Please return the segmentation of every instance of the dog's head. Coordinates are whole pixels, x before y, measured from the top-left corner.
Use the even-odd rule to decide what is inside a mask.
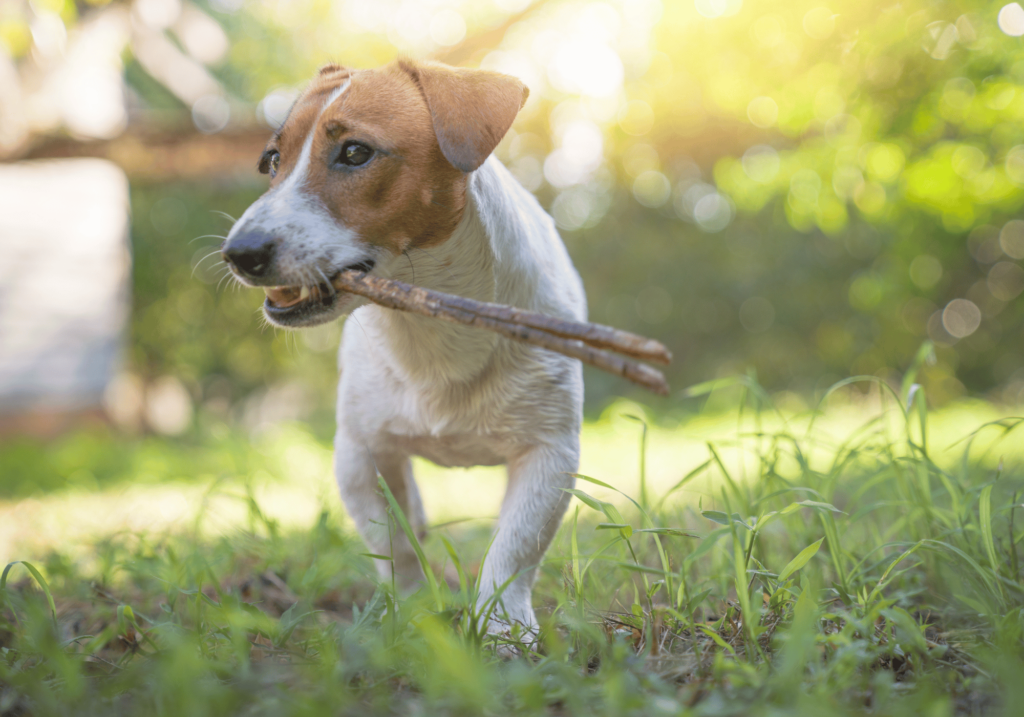
[[[352,296],[335,291],[331,280],[346,268],[369,271],[387,264],[409,248],[435,246],[450,237],[465,210],[466,175],[480,166],[505,134],[528,95],[528,89],[513,77],[485,71],[458,69],[434,63],[400,62],[376,70],[351,70],[335,65],[326,65],[293,106],[284,124],[274,133],[259,160],[260,171],[271,176],[270,189],[247,210],[232,229],[221,250],[225,260],[242,283],[266,289],[264,311],[270,322],[287,327],[309,326],[334,319],[351,308]]]

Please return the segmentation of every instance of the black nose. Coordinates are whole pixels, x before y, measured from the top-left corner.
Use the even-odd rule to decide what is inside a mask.
[[[275,248],[274,238],[270,235],[258,230],[251,230],[238,235],[232,238],[222,253],[225,260],[231,264],[242,274],[253,279],[261,278],[267,274],[271,265]]]

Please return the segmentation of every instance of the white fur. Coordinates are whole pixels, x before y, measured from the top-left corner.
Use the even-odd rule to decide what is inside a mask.
[[[531,628],[536,625],[530,597],[535,572],[558,526],[570,496],[560,489],[572,487],[578,465],[583,389],[581,364],[564,356],[502,338],[486,331],[368,305],[356,310],[343,330],[334,465],[345,505],[372,552],[393,555],[395,577],[402,586],[411,586],[423,577],[410,544],[400,532],[389,537],[386,503],[375,484],[379,471],[418,530],[426,521],[408,458],[418,454],[444,466],[507,465],[509,482],[493,544],[482,569],[482,602],[516,574],[502,596],[503,613]],[[493,156],[470,176],[467,207],[462,220],[449,240],[429,250],[414,250],[381,266],[379,273],[429,288],[481,300],[499,302],[575,320],[586,320],[583,287],[549,215]],[[382,578],[391,579],[391,563],[378,561]]]
[[[339,224],[316,194],[308,191],[306,187],[314,137],[323,113],[350,87],[350,80],[345,80],[325,101],[302,147],[300,156],[290,174],[277,186],[251,205],[233,227],[225,243],[229,245],[233,237],[255,230],[287,239],[279,244],[275,258],[275,265],[279,279],[276,283],[283,285],[314,285],[323,282],[338,268],[365,260],[369,256],[366,247],[358,242],[355,233],[348,228]]]
[[[583,389],[581,364],[575,359],[496,336],[486,331],[364,304],[346,324],[341,345],[335,465],[341,496],[372,553],[392,555],[393,561],[377,561],[382,578],[393,576],[406,589],[424,577],[411,545],[401,530],[389,535],[388,507],[378,488],[377,475],[382,475],[418,531],[427,522],[410,466],[410,455],[420,455],[444,466],[508,465],[508,485],[494,541],[482,569],[482,604],[507,582],[498,612],[531,628],[537,625],[530,599],[535,572],[560,522],[578,465]],[[377,274],[469,298],[507,304],[573,320],[586,320],[586,305],[582,285],[549,215],[493,156],[469,177],[465,214],[450,238],[430,249],[411,249],[398,257],[375,254]],[[274,262],[279,284],[308,285],[325,279],[343,266],[368,259],[371,250],[329,214],[322,201],[305,187],[317,121],[291,174],[245,212],[228,238],[256,229],[278,239]],[[320,114],[346,92],[347,82],[325,102]],[[491,629],[502,629],[497,619]]]

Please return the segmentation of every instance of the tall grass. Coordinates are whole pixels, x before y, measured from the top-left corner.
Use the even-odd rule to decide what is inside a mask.
[[[731,382],[741,396],[738,428],[726,439],[707,442],[705,459],[659,495],[651,495],[644,464],[646,424],[638,441],[639,496],[618,493],[616,475],[578,476],[574,505],[540,571],[535,597],[541,632],[487,635],[488,617],[502,615],[500,596],[478,609],[475,575],[488,546],[488,531],[463,524],[438,527],[422,545],[392,500],[392,528],[413,540],[428,580],[420,593],[402,598],[387,584],[376,584],[364,546],[326,513],[306,531],[283,533],[248,493],[249,528],[213,541],[194,533],[175,535],[124,534],[99,540],[87,567],[54,553],[4,571],[0,584],[0,715],[574,714],[879,714],[884,715],[1017,714],[1024,701],[1024,589],[1020,577],[1022,466],[996,457],[1020,438],[1021,418],[1007,418],[978,427],[955,446],[931,443],[925,393],[912,378],[897,393],[873,378],[850,379],[834,389],[873,382],[887,409],[836,441],[816,420],[781,415],[750,376]],[[692,396],[724,389],[719,383],[692,388]]]

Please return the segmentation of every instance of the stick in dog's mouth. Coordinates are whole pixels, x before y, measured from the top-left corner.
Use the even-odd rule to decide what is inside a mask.
[[[263,287],[265,293],[269,303],[273,308],[284,309],[290,308],[310,299],[320,301],[346,289],[339,278],[343,272],[350,271],[369,273],[375,265],[374,260],[367,260],[348,266],[334,274],[329,281],[311,285],[293,285]]]
[[[660,342],[603,325],[565,320],[509,306],[477,301],[409,285],[399,281],[370,276],[374,261],[366,261],[346,268],[331,276],[330,281],[315,285],[264,287],[268,302],[276,310],[288,309],[310,300],[324,301],[340,293],[356,294],[384,307],[494,331],[508,338],[540,346],[572,357],[611,373],[619,375],[660,395],[669,396],[669,387],[662,373],[641,363],[635,359],[670,364],[672,355]]]
[[[333,281],[335,289],[359,295],[381,306],[493,331],[511,339],[540,346],[566,355],[627,379],[659,395],[668,396],[670,389],[662,373],[635,360],[650,361],[668,365],[672,359],[672,353],[658,341],[603,325],[562,319],[505,305],[482,302],[406,284],[402,282],[355,272],[340,272]]]

